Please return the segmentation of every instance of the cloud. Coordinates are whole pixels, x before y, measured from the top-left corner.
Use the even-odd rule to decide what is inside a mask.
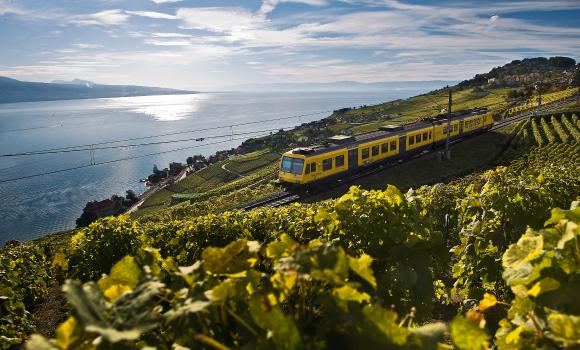
[[[192,42],[185,40],[161,40],[151,39],[147,39],[143,42],[150,45],[161,46],[190,46]]]
[[[178,17],[176,16],[164,13],[151,11],[126,11],[127,14],[156,19],[170,19],[168,20],[178,19]]]
[[[62,37],[71,41],[40,55],[42,61],[16,67],[19,74],[33,74],[34,70],[45,73],[100,74],[124,74],[132,69],[154,67],[171,72],[173,65],[186,66],[208,75],[211,70],[225,70],[224,79],[266,79],[291,81],[328,82],[338,80],[351,80],[364,82],[394,80],[463,79],[514,59],[533,56],[562,55],[580,58],[580,26],[552,21],[537,22],[525,16],[512,16],[513,13],[570,9],[580,9],[579,1],[553,1],[465,2],[457,0],[429,5],[390,0],[340,0],[353,5],[325,6],[335,2],[327,0],[261,0],[259,8],[250,9],[245,1],[239,2],[245,7],[183,7],[174,12],[112,10],[86,14],[52,12],[52,19],[59,30],[65,22],[81,25],[113,26],[126,24],[122,31],[114,28],[107,29],[105,38],[91,37],[90,42],[104,43],[102,48],[95,44],[74,44],[80,40],[66,36],[64,30]],[[46,16],[51,10],[9,9],[5,0],[0,0],[0,14],[13,14],[24,20]],[[283,16],[269,16],[277,7],[289,2],[321,7],[305,10],[301,7],[287,8],[294,11]],[[126,44],[128,49],[119,49],[109,40],[112,35],[118,36],[114,42]],[[160,21],[129,21],[132,16],[152,18]],[[160,4],[175,1],[151,0]]]
[[[20,15],[24,13],[24,12],[21,8],[14,6],[10,5],[8,2],[0,1],[0,16],[11,14]]]
[[[82,49],[93,49],[102,48],[103,46],[104,45],[96,44],[78,43],[73,45],[75,46]]]
[[[156,4],[173,3],[180,2],[184,0],[150,0]]]
[[[97,25],[101,26],[118,25],[124,24],[131,16],[118,9],[113,9],[90,14],[77,15],[70,17],[69,22],[79,25]]]
[[[182,8],[177,11],[176,16],[183,20],[182,28],[204,30],[216,32],[231,32],[235,30],[241,30],[255,28],[259,27],[263,25],[264,20],[259,17],[255,16],[249,11],[243,8],[200,7],[202,8]]]
[[[327,0],[263,0],[260,8],[258,14],[265,15],[271,12],[281,3],[300,3],[309,5],[314,6],[323,6],[328,4]]]
[[[190,35],[179,33],[163,32],[159,32],[157,33],[152,33],[153,38],[154,37],[161,38],[189,38],[192,36]]]

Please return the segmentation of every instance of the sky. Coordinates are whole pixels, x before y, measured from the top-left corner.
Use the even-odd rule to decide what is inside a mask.
[[[76,78],[111,84],[132,84],[202,90],[223,89],[242,84],[297,83],[352,81],[367,83],[389,81],[463,80],[515,59],[559,55],[580,59],[580,1],[508,1],[304,0],[0,0],[0,76],[32,81],[70,80]]]

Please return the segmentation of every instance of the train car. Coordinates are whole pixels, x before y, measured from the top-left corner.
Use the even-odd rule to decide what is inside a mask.
[[[447,135],[448,121],[446,116],[438,116],[417,123],[401,126],[382,126],[375,132],[354,136],[339,135],[332,137],[326,145],[296,148],[283,154],[281,159],[279,175],[279,181],[288,187],[309,187],[338,179],[357,172],[362,168],[373,166],[381,163],[398,161],[445,143]],[[491,113],[486,113],[485,108],[454,113],[451,118],[450,139],[454,140],[488,130],[493,124],[493,118]]]

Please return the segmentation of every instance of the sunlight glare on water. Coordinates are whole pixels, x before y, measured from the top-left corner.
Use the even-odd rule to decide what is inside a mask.
[[[186,119],[192,116],[209,97],[207,94],[193,94],[189,95],[168,95],[152,96],[132,97],[113,99],[111,103],[118,107],[126,108],[136,113],[147,115],[157,121],[176,121]]]

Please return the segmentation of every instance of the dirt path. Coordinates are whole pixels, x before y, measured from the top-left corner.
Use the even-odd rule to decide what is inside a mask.
[[[239,177],[243,177],[246,176],[239,173],[226,168],[226,165],[230,163],[225,163],[220,167],[225,171],[235,175]]]
[[[46,300],[34,310],[33,315],[36,326],[36,332],[48,337],[55,337],[55,332],[58,325],[67,319],[67,310],[66,301],[60,285],[55,281],[52,282],[54,283],[50,286]]]

